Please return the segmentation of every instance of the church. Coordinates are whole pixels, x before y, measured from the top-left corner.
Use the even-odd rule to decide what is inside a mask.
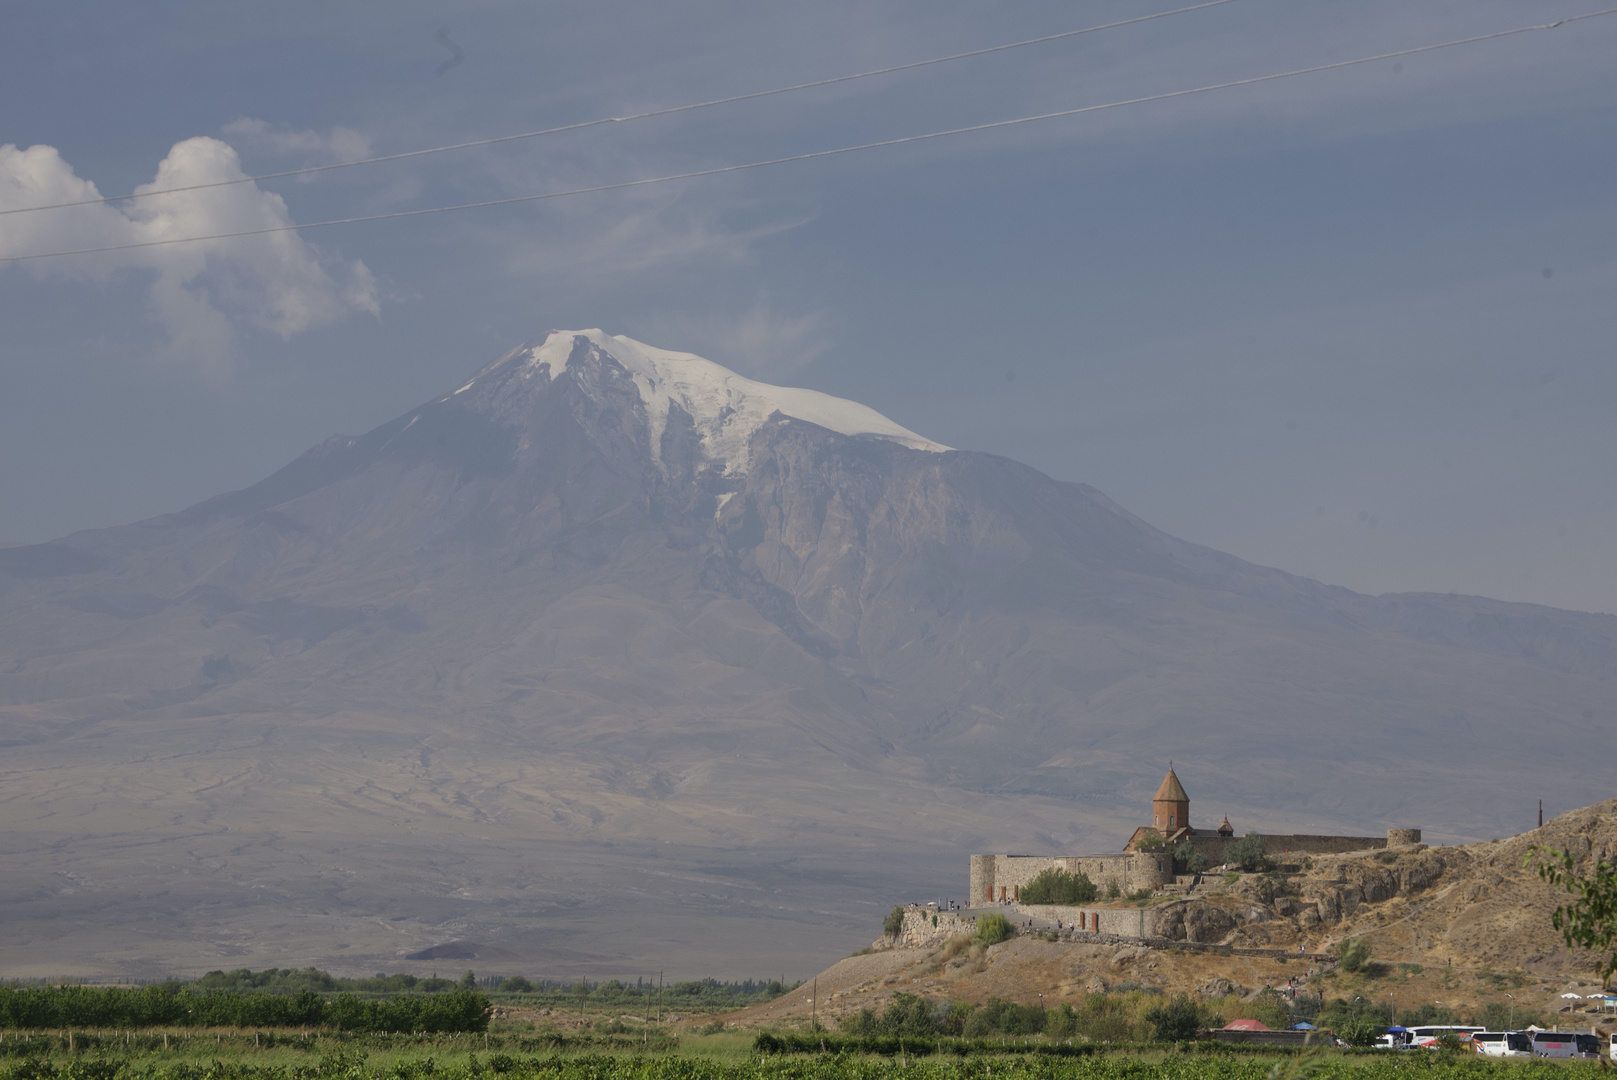
[[[1137,827],[1122,851],[1114,854],[1058,856],[1012,855],[971,855],[970,904],[1019,903],[1021,888],[1046,869],[1057,868],[1073,873],[1083,872],[1107,895],[1125,895],[1145,888],[1156,889],[1175,882],[1175,854],[1187,845],[1213,867],[1225,864],[1224,850],[1239,838],[1227,815],[1212,829],[1196,829],[1191,822],[1190,798],[1171,764],[1151,803],[1151,824]],[[1420,829],[1389,829],[1384,837],[1306,834],[1259,834],[1266,854],[1277,861],[1286,861],[1287,856],[1352,852],[1420,842]]]

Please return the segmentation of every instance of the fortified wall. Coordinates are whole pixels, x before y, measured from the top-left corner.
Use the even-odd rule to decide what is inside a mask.
[[[1018,913],[1059,923],[1082,933],[1092,933],[1145,939],[1159,936],[1157,911],[1143,907],[1088,907],[1057,905],[1017,905]]]
[[[1172,854],[1165,852],[1135,852],[1099,855],[1061,856],[1005,855],[971,855],[969,896],[971,904],[1019,902],[1021,889],[1042,871],[1054,868],[1075,874],[1082,872],[1106,894],[1115,885],[1118,892],[1125,894],[1143,888],[1154,889],[1174,881]]]

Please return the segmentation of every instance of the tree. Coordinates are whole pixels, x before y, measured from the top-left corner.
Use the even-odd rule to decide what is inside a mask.
[[[477,983],[475,973],[469,968],[463,975],[459,981],[459,988],[465,990],[475,990]]]
[[[1369,963],[1372,951],[1369,943],[1362,938],[1352,937],[1343,940],[1338,951],[1339,959],[1342,969],[1350,973],[1360,971]]]
[[[532,984],[521,975],[513,975],[505,979],[500,985],[499,989],[503,992],[510,993],[531,992],[533,988]]]
[[[1016,935],[1015,929],[1002,914],[995,912],[979,917],[973,936],[986,945],[994,945]]]
[[[883,926],[886,937],[897,938],[902,930],[905,917],[905,912],[903,906],[895,906],[885,918]]]
[[[1605,985],[1617,972],[1617,866],[1598,859],[1585,875],[1577,874],[1577,861],[1570,852],[1533,845],[1530,850],[1524,865],[1536,864],[1535,869],[1541,878],[1552,885],[1560,886],[1577,897],[1576,901],[1558,906],[1552,916],[1552,925],[1561,932],[1567,946],[1608,954],[1598,958],[1597,971]]]
[[[1155,1007],[1145,1013],[1143,1019],[1154,1026],[1157,1042],[1179,1042],[1194,1039],[1199,1029],[1199,1015],[1197,1007],[1187,994],[1179,994],[1166,1003]]]
[[[1093,902],[1099,894],[1099,889],[1083,871],[1073,873],[1052,866],[1042,871],[1020,890],[1020,901],[1027,904],[1084,904]]]
[[[1380,1026],[1369,1020],[1360,1018],[1348,1021],[1340,1026],[1337,1035],[1351,1046],[1358,1047],[1367,1047],[1373,1045],[1381,1033]]]
[[[1153,832],[1141,840],[1136,846],[1136,850],[1144,852],[1160,851],[1167,847],[1166,838],[1159,834]]]
[[[1261,869],[1269,862],[1261,836],[1254,831],[1248,833],[1240,839],[1227,846],[1224,853],[1227,862],[1249,872]]]
[[[1192,843],[1188,840],[1180,843],[1174,850],[1174,859],[1177,867],[1182,867],[1184,872],[1198,874],[1205,870],[1207,866],[1207,859],[1201,852],[1197,851]]]

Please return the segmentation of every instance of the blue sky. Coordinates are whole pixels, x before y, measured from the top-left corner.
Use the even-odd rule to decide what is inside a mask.
[[[595,327],[706,355],[750,375],[859,399],[939,442],[1016,457],[1060,478],[1091,483],[1160,528],[1247,558],[1364,591],[1449,590],[1617,613],[1617,305],[1614,255],[1617,15],[1462,48],[961,138],[628,191],[213,245],[0,266],[0,542],[28,542],[151,516],[254,481],[332,432],[358,433],[435,395],[511,345],[553,328]],[[1172,8],[1172,3],[593,3],[49,4],[9,3],[0,73],[0,202],[27,206],[34,190],[123,193],[157,178],[254,174],[651,109],[921,59]],[[181,234],[192,228],[365,215],[660,175],[1105,102],[1444,41],[1598,9],[1575,3],[1233,2],[1196,13],[934,68],[633,124],[145,203],[0,217],[0,255]]]

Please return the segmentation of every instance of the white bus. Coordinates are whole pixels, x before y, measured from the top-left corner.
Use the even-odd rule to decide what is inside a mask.
[[[1532,1056],[1532,1040],[1527,1034],[1520,1032],[1496,1032],[1482,1031],[1474,1034],[1471,1038],[1477,1052],[1489,1056],[1503,1057]]]
[[[1552,1031],[1533,1031],[1532,1036],[1532,1052],[1534,1057],[1559,1058],[1569,1058],[1578,1054],[1578,1042],[1576,1034]]]

